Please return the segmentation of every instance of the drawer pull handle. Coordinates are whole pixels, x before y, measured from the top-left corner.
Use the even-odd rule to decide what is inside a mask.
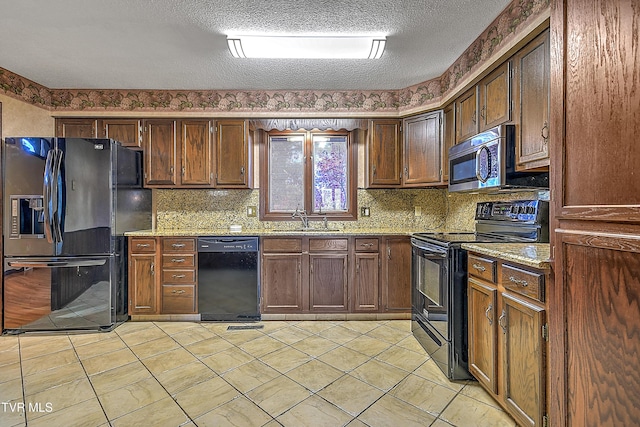
[[[137,247],[141,248],[145,248],[150,246],[150,244],[142,244],[138,243],[137,246]]]
[[[477,270],[480,272],[482,272],[486,271],[486,268],[480,264],[474,263],[472,266]]]
[[[360,246],[367,248],[371,248],[373,245],[373,243],[361,243]]]
[[[177,275],[173,274],[175,275],[172,275],[172,277],[177,279],[178,278],[184,278],[187,276],[183,274]]]
[[[175,263],[181,263],[185,262],[185,259],[183,258],[178,259],[174,258],[171,261]]]
[[[528,285],[528,283],[525,279],[519,280],[512,276],[509,277],[510,282],[511,282],[517,285],[521,285],[523,287],[527,287]]]
[[[500,317],[498,323],[502,329],[504,334],[506,334],[506,328],[507,330],[506,321],[507,312],[503,309]]]
[[[185,290],[172,290],[172,293],[175,294],[182,294],[186,292]]]
[[[175,248],[181,248],[185,247],[185,244],[181,244],[176,243],[172,244],[172,247]]]
[[[485,315],[489,322],[489,325],[492,325],[493,321],[493,316],[491,315],[490,317],[489,312],[492,312],[493,306],[490,304],[486,310],[485,313]]]

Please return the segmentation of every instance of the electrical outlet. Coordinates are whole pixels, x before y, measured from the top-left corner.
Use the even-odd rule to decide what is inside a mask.
[[[364,217],[369,217],[370,215],[370,208],[368,207],[361,207],[361,216]]]
[[[247,216],[250,217],[256,217],[257,215],[257,207],[255,206],[247,206]]]
[[[414,216],[419,217],[417,216],[421,216],[422,212],[421,211],[421,206],[414,206]]]

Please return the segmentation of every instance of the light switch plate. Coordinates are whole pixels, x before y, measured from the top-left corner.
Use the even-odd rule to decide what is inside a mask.
[[[421,216],[422,212],[421,210],[421,206],[414,206],[414,216],[419,217],[417,216]]]
[[[247,216],[250,217],[256,217],[257,215],[257,207],[255,206],[247,206]]]
[[[361,216],[364,217],[369,217],[370,215],[370,208],[368,207],[361,207]]]

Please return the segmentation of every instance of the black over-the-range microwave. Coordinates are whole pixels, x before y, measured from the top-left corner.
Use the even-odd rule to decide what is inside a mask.
[[[488,192],[530,190],[545,190],[549,188],[549,172],[516,172],[516,156],[515,125],[501,125],[478,134],[450,148],[449,153],[449,192]]]

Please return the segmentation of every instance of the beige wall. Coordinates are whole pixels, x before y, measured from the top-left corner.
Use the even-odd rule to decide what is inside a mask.
[[[15,99],[0,93],[0,101],[2,104],[2,138],[13,136],[54,136],[54,120],[49,111]]]

